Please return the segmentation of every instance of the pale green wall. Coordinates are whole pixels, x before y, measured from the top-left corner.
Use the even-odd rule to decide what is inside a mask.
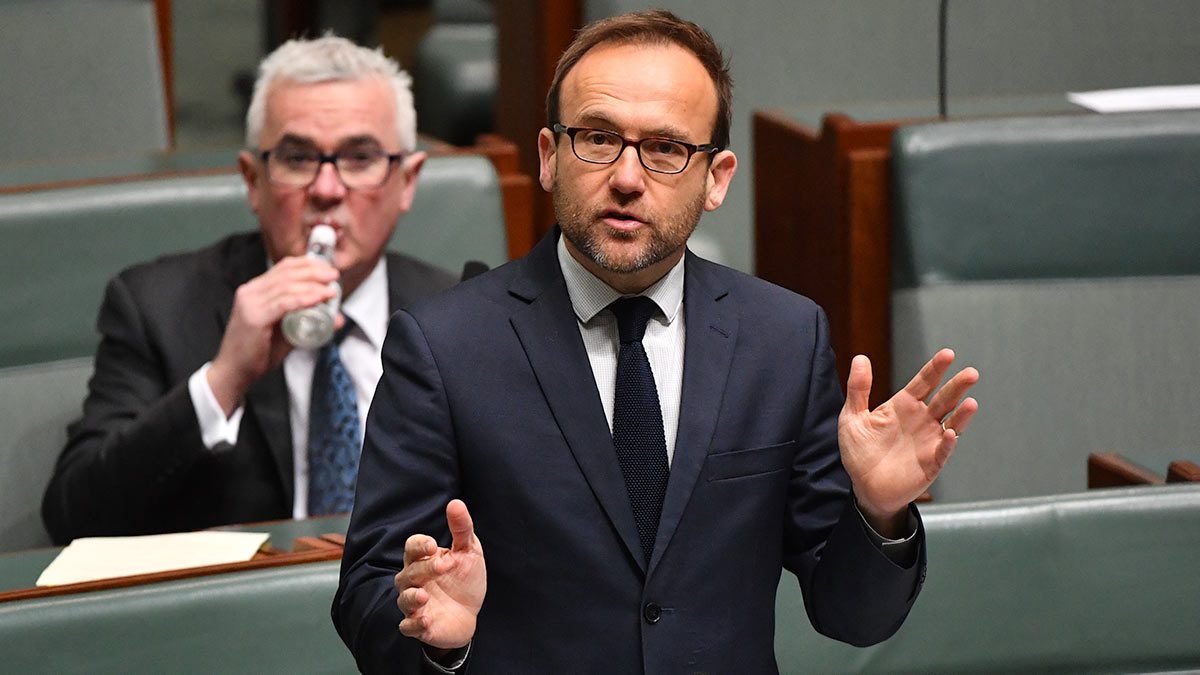
[[[760,108],[839,105],[862,101],[934,100],[937,92],[937,50],[938,0],[657,0],[585,0],[585,18],[590,20],[622,12],[661,6],[708,28],[730,56],[735,96],[732,144],[741,164],[725,206],[702,221],[701,228],[719,241],[725,263],[750,272],[753,266],[751,113]],[[1200,3],[1195,0],[950,0],[949,81],[952,94],[970,96],[1059,93],[1066,90],[1168,83],[1200,83]]]

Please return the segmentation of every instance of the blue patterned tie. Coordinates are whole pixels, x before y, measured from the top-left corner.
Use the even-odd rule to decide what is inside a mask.
[[[617,367],[613,417],[613,440],[632,507],[645,560],[649,562],[653,549],[669,474],[661,409],[654,378],[642,341],[648,321],[656,311],[656,305],[650,298],[639,296],[616,300],[609,307],[617,319],[620,344]]]
[[[360,423],[354,384],[340,357],[339,345],[352,326],[348,318],[345,325],[318,353],[312,383],[308,442],[309,476],[308,508],[309,516],[348,512],[352,509],[361,442]]]

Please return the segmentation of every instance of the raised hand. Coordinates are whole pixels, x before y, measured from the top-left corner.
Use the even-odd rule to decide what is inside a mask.
[[[858,355],[853,360],[847,386],[847,398],[839,419],[839,439],[842,461],[853,483],[855,495],[864,514],[869,520],[886,522],[904,511],[908,504],[928,488],[940,472],[979,407],[975,398],[962,399],[979,378],[979,372],[970,367],[961,370],[938,391],[938,386],[954,359],[954,352],[942,348],[904,388],[874,410],[867,409],[872,380],[871,364],[866,356]]]
[[[486,593],[486,571],[482,546],[474,533],[472,520],[465,504],[456,498],[446,506],[447,521],[452,537],[451,548],[440,548],[432,537],[420,534],[410,536],[405,544],[404,567],[394,578],[398,594],[397,605],[406,617],[398,626],[403,635],[415,638],[435,649],[455,649],[467,645],[473,637],[477,616]]]
[[[304,256],[282,258],[263,274],[241,285],[236,291],[230,317],[218,352],[208,373],[209,387],[227,415],[237,408],[249,387],[267,372],[281,363],[292,347],[282,336],[279,323],[288,312],[329,300],[337,293],[329,284],[340,276],[336,269],[325,262]]]

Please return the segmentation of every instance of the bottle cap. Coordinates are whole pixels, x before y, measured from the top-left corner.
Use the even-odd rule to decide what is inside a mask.
[[[318,245],[331,247],[336,245],[336,233],[330,225],[322,223],[314,226],[310,233],[309,242],[309,246]]]

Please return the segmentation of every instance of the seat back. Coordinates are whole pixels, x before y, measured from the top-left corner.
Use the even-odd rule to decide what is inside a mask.
[[[16,672],[93,673],[237,673],[292,672],[355,673],[355,664],[330,622],[329,609],[338,581],[338,562],[302,564],[22,601],[0,603],[0,635],[4,635],[5,669]]]
[[[173,252],[202,247],[229,233],[254,229],[258,225],[247,204],[244,184],[236,173],[205,176],[175,176],[0,195],[0,233],[9,254],[0,269],[0,323],[6,326],[0,341],[0,435],[0,551],[49,544],[40,521],[41,496],[65,439],[65,425],[79,415],[98,335],[93,326],[106,281],[126,266]],[[478,260],[495,267],[508,259],[499,183],[491,162],[479,155],[431,157],[422,170],[412,209],[398,222],[388,246],[458,272],[466,260]]]
[[[1127,488],[1045,497],[956,504],[937,504],[922,508],[927,537],[929,567],[924,587],[905,623],[890,640],[862,650],[822,637],[810,628],[796,580],[786,574],[780,584],[777,607],[776,649],[780,672],[960,673],[979,672],[1129,673],[1183,671],[1200,664],[1200,612],[1195,611],[1200,585],[1194,562],[1200,554],[1200,485]]]
[[[1090,452],[1188,448],[1200,431],[1200,392],[1199,314],[1195,309],[1200,286],[1200,200],[1195,167],[1200,151],[1200,112],[1110,116],[1086,115],[951,122],[902,128],[893,143],[894,207],[892,325],[894,383],[901,385],[941,346],[954,346],[963,364],[977,365],[983,377],[975,392],[982,410],[931,491],[937,501],[1052,494],[1086,488],[1085,461]]]
[[[0,0],[0,72],[0,139],[0,163],[58,157],[89,157],[167,149],[169,142],[167,107],[154,3],[149,0]]]
[[[496,44],[497,29],[492,22],[447,22],[435,24],[423,37],[417,48],[414,65],[414,101],[421,132],[457,145],[470,145],[479,134],[495,130],[497,75]]]

